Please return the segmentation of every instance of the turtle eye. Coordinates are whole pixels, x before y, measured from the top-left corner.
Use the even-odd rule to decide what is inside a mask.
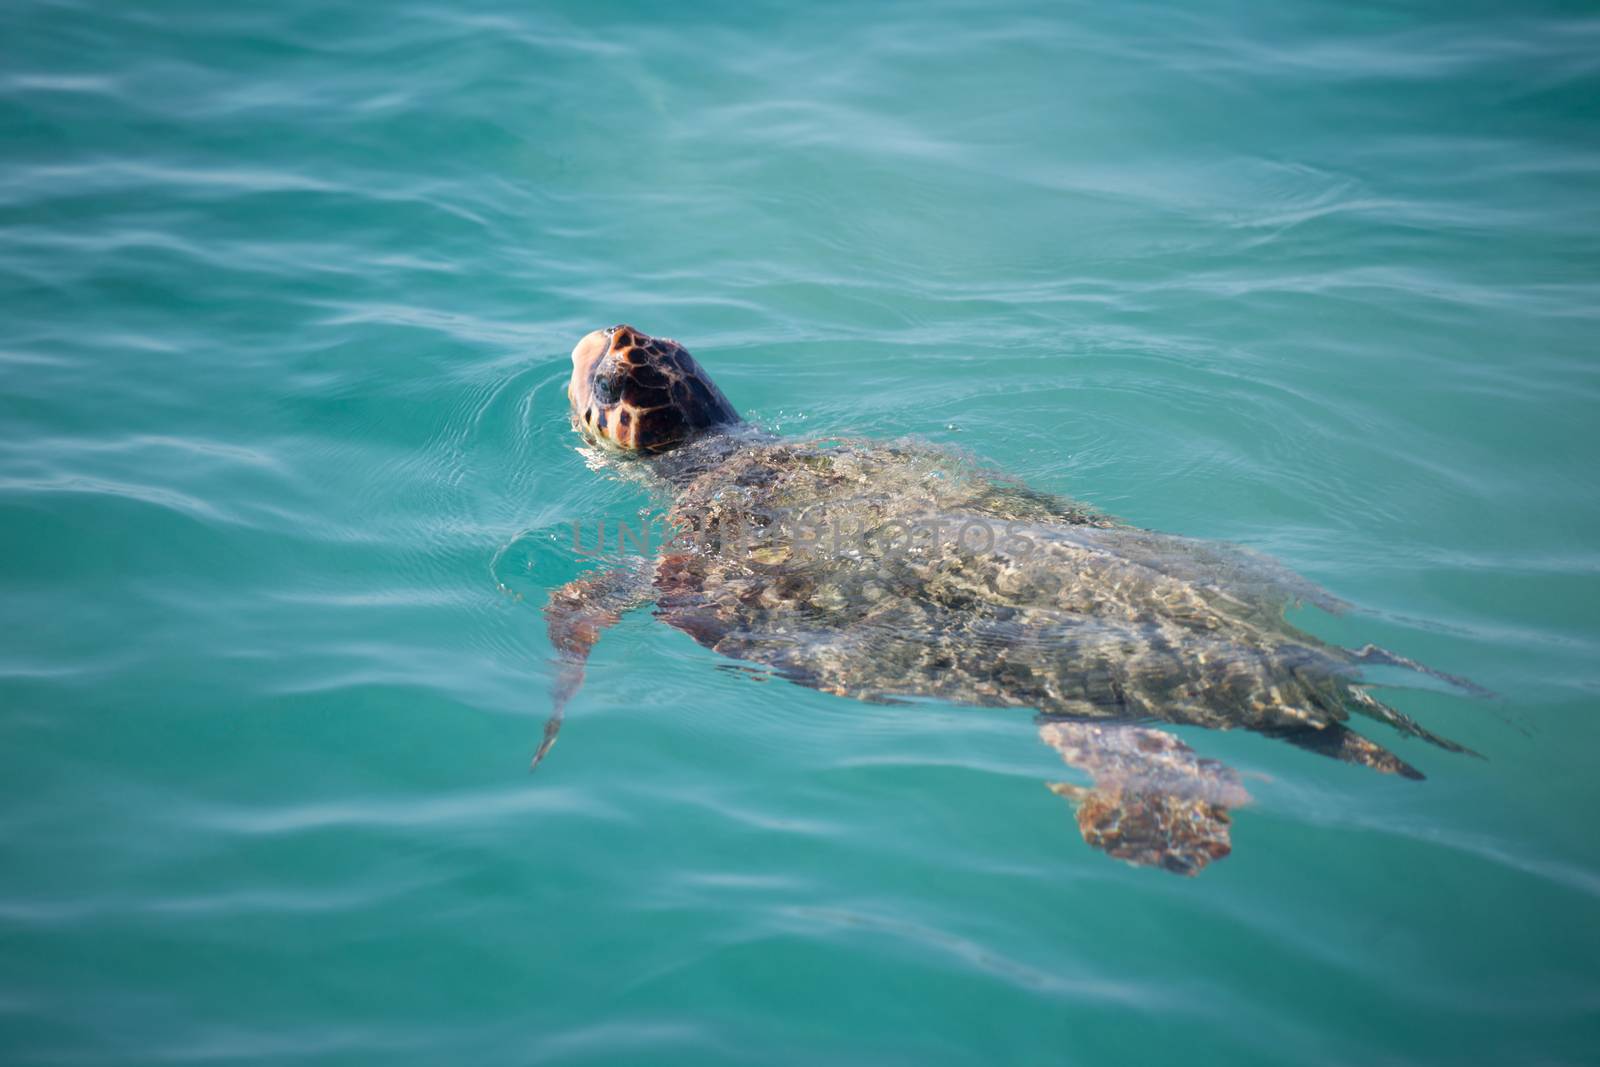
[[[614,373],[597,373],[594,378],[592,384],[592,395],[597,402],[604,405],[609,405],[616,402],[619,398],[620,390],[620,376]]]

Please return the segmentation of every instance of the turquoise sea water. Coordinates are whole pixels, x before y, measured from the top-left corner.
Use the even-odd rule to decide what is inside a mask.
[[[1593,1063],[1600,1054],[1600,478],[1600,21],[1589,4],[690,4],[97,4],[14,0],[0,9],[0,1053],[6,1064]],[[1044,489],[1078,496],[1137,524],[1261,548],[1361,607],[1346,618],[1296,615],[1324,638],[1383,644],[1494,688],[1498,701],[1392,688],[1385,697],[1487,759],[1458,757],[1367,727],[1429,775],[1419,784],[1324,760],[1253,735],[1180,731],[1187,742],[1253,776],[1230,857],[1191,881],[1118,864],[1081,843],[1067,808],[1038,785],[1060,769],[1024,715],[931,706],[873,707],[717,669],[716,657],[640,612],[605,635],[553,756],[528,776],[552,673],[538,602],[581,570],[568,523],[636,514],[646,495],[585,466],[563,412],[568,350],[585,330],[622,321],[685,341],[745,414],[779,431],[913,435],[970,449]]]

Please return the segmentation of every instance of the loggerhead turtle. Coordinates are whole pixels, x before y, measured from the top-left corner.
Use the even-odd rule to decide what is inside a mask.
[[[672,501],[667,521],[677,534],[661,555],[591,572],[554,592],[544,614],[560,660],[551,718],[533,764],[549,751],[594,642],[626,609],[654,601],[656,616],[707,647],[817,690],[875,703],[920,697],[968,705],[1028,708],[1036,712],[1039,737],[1093,785],[1048,784],[1073,804],[1084,840],[1120,860],[1191,875],[1230,852],[1230,809],[1250,800],[1238,774],[1150,722],[1252,730],[1336,759],[1419,780],[1421,772],[1345,724],[1354,710],[1454,752],[1467,752],[1375,698],[1358,685],[1361,665],[1380,664],[1420,670],[1472,691],[1477,687],[1371,645],[1353,651],[1324,643],[1287,623],[1284,608],[1302,599],[1336,611],[1340,602],[1267,560],[1238,550],[1130,527],[1081,505],[1028,489],[945,450],[913,442],[783,439],[749,427],[683,346],[621,325],[587,334],[574,348],[568,394],[574,421],[594,444],[632,456]]]

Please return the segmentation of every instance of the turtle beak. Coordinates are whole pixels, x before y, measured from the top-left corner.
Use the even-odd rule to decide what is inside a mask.
[[[593,369],[596,363],[609,352],[613,330],[601,329],[592,331],[584,336],[573,349],[571,356],[575,376],[581,373],[587,376]]]
[[[577,344],[571,352],[572,370],[567,389],[569,404],[574,412],[581,412],[588,407],[591,400],[591,384],[595,368],[610,350],[613,330],[602,329],[589,332]]]

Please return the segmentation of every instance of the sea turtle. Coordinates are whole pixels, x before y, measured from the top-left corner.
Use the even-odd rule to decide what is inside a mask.
[[[589,439],[669,493],[672,542],[655,558],[634,557],[587,574],[554,592],[544,614],[560,661],[552,715],[533,765],[550,749],[595,640],[627,609],[654,601],[656,616],[707,647],[820,691],[877,703],[913,698],[1034,711],[1040,737],[1093,784],[1048,784],[1073,805],[1086,842],[1124,861],[1191,875],[1230,852],[1230,810],[1250,799],[1237,774],[1151,722],[1252,730],[1327,756],[1414,779],[1421,772],[1345,724],[1354,710],[1452,751],[1466,751],[1374,698],[1358,684],[1360,666],[1377,663],[1424,671],[1468,689],[1471,685],[1373,646],[1354,651],[1330,645],[1292,627],[1283,616],[1289,602],[1305,600],[1335,611],[1342,605],[1312,585],[1252,553],[1130,527],[1077,503],[1036,492],[947,450],[913,442],[783,439],[749,426],[683,346],[622,325],[589,333],[574,347],[568,395],[574,421]]]

